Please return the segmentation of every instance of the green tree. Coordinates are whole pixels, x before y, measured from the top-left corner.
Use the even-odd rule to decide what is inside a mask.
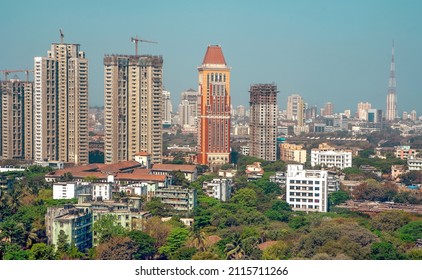
[[[197,251],[196,248],[183,246],[175,251],[171,256],[172,259],[175,260],[191,260]]]
[[[244,188],[240,189],[235,193],[231,199],[232,202],[238,204],[242,206],[252,207],[256,206],[257,200],[257,195],[255,191],[253,189],[249,188]]]
[[[16,244],[11,243],[9,244],[4,244],[3,248],[3,255],[2,259],[5,260],[28,260],[29,258],[29,251],[25,250],[23,250],[20,246]]]
[[[109,239],[114,236],[119,236],[125,235],[126,231],[121,225],[117,224],[117,217],[111,214],[107,214],[105,215],[101,215],[98,220],[94,223],[93,228],[94,236],[96,236],[98,243],[103,243]]]
[[[205,252],[196,252],[195,255],[192,256],[192,260],[218,260],[222,259],[218,256],[218,254],[207,251]]]
[[[156,251],[155,244],[156,240],[147,234],[141,231],[137,230],[134,230],[129,232],[128,236],[135,242],[138,248],[138,250],[133,254],[133,258],[137,260],[143,260],[150,259],[153,257],[157,250]]]
[[[384,242],[379,242],[372,244],[371,249],[370,259],[373,260],[397,260],[404,259],[404,256],[399,253],[392,243],[383,241]]]
[[[29,259],[32,260],[55,260],[56,256],[55,252],[54,245],[48,245],[44,243],[37,243],[32,246],[29,252]]]
[[[343,203],[350,199],[350,197],[347,192],[343,191],[344,190],[340,190],[329,194],[328,198],[329,200],[330,205],[333,206]]]
[[[399,229],[398,230],[399,236],[402,240],[414,242],[419,239],[422,239],[422,221],[412,221],[410,222]]]
[[[172,176],[172,184],[174,185],[178,185],[186,188],[187,187],[189,186],[189,182],[186,178],[183,172],[179,170],[175,171],[171,171],[170,173],[170,176]]]
[[[61,229],[58,236],[57,249],[57,254],[61,256],[62,255],[67,253],[70,248],[70,245],[68,241],[69,236],[62,230]]]
[[[158,249],[159,253],[171,258],[172,253],[183,246],[185,243],[189,234],[188,230],[184,228],[175,228],[170,231],[170,232],[164,245]]]
[[[394,231],[408,223],[410,220],[409,214],[406,213],[402,211],[387,211],[379,214],[372,219],[371,224],[372,227],[378,230],[390,231]]]
[[[71,172],[67,172],[65,173],[62,175],[61,175],[59,180],[62,182],[64,182],[73,181],[74,179],[74,177],[72,173]]]
[[[278,241],[278,242],[272,245],[271,245],[264,249],[262,257],[263,260],[285,260],[289,258],[289,247],[286,243],[282,241]]]
[[[163,217],[164,216],[168,216],[170,211],[170,206],[167,205],[161,202],[161,199],[157,197],[155,197],[146,203],[146,210],[150,212],[152,216],[159,216]]]

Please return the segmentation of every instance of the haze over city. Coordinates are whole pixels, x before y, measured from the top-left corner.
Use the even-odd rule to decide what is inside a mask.
[[[1,69],[32,69],[34,56],[45,56],[49,45],[60,40],[59,29],[63,29],[66,43],[80,43],[90,62],[89,89],[89,102],[91,106],[103,105],[104,98],[103,81],[103,58],[105,54],[134,54],[134,44],[129,40],[133,35],[159,44],[140,43],[140,54],[162,55],[164,60],[163,79],[164,88],[172,93],[173,106],[178,104],[181,92],[189,88],[197,89],[197,67],[201,64],[206,47],[211,44],[221,45],[228,65],[232,68],[232,86],[231,93],[233,106],[248,105],[250,84],[276,82],[280,92],[278,100],[280,110],[285,108],[288,94],[299,93],[308,104],[320,107],[326,102],[333,102],[336,113],[348,109],[355,110],[358,102],[369,102],[376,108],[385,109],[392,41],[395,40],[398,112],[415,110],[422,113],[422,103],[415,102],[422,91],[422,85],[419,81],[422,43],[420,32],[421,20],[418,13],[422,5],[419,1],[222,1],[210,2],[174,1],[73,1],[71,5],[64,1],[28,1],[9,1],[2,4],[3,9],[16,12],[4,13],[0,19],[3,29],[2,51],[0,55]]]

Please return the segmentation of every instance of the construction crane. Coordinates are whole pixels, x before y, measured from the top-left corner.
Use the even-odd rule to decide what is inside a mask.
[[[26,73],[26,80],[28,83],[29,79],[29,72],[33,72],[35,71],[31,70],[25,69],[27,70],[0,70],[1,73],[4,73],[5,81],[9,80],[8,79],[8,75],[11,73],[24,72]]]
[[[62,45],[64,41],[64,34],[61,28],[60,30],[60,40]]]
[[[138,42],[151,43],[157,43],[159,42],[152,41],[141,39],[137,37],[131,37],[131,41],[135,43],[135,55],[138,56]]]

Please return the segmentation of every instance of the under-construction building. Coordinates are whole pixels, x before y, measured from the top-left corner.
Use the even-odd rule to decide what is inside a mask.
[[[269,161],[275,161],[277,158],[277,147],[276,143],[277,129],[277,86],[274,84],[255,84],[250,87],[250,151],[249,155]]]

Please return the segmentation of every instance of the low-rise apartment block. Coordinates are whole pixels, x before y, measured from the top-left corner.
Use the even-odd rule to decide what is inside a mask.
[[[164,188],[160,188],[156,190],[154,196],[160,199],[162,203],[168,205],[173,209],[177,211],[189,212],[193,211],[193,209],[197,204],[197,194],[196,189],[192,188],[185,188],[178,186],[171,185],[171,186]]]
[[[341,169],[352,167],[352,150],[337,150],[334,148],[330,147],[324,143],[320,145],[319,149],[311,149],[311,166],[313,167],[317,165],[328,167],[333,167]]]
[[[319,212],[327,212],[328,200],[327,196],[328,192],[327,188],[328,182],[328,172],[320,170],[304,170],[302,165],[288,165],[287,169],[286,184],[286,200],[294,211]]]
[[[306,158],[307,154],[306,149],[303,149],[303,145],[298,145],[286,143],[283,143],[279,145],[280,149],[280,159],[286,162],[295,162],[300,163],[302,164],[306,162]]]
[[[211,181],[204,181],[202,185],[202,188],[205,194],[211,197],[213,197],[221,201],[227,201],[230,199],[231,195],[232,185],[232,181],[231,179],[223,178],[215,178]]]

